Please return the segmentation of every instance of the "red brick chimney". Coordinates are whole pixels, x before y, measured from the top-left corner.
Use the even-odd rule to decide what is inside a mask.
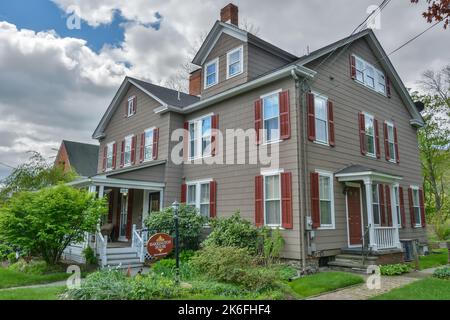
[[[203,69],[198,69],[192,72],[191,73],[189,79],[189,94],[197,96],[201,94],[201,70]]]
[[[228,5],[221,9],[220,14],[221,18],[221,22],[233,24],[233,25],[238,26],[238,8],[235,4],[229,3]]]

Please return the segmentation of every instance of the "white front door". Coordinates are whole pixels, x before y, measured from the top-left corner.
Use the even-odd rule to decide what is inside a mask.
[[[122,194],[121,204],[120,219],[119,232],[119,236],[118,241],[129,241],[126,237],[127,229],[128,209],[128,194]]]

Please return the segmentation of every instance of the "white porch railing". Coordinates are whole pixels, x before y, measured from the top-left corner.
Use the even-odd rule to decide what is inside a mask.
[[[374,238],[377,249],[386,249],[397,248],[397,244],[395,238],[396,227],[374,227]]]
[[[96,251],[99,255],[100,256],[101,264],[102,267],[106,267],[107,263],[107,245],[108,239],[107,235],[103,236],[99,230],[97,230],[95,240],[96,238]]]
[[[132,248],[135,249],[141,262],[145,262],[145,251],[144,249],[145,243],[142,238],[139,231],[136,229],[136,225],[134,224],[132,228]]]

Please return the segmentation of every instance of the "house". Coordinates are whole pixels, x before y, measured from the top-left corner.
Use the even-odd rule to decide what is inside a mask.
[[[62,140],[61,144],[54,162],[54,166],[62,166],[65,173],[71,170],[75,171],[78,175],[84,177],[88,177],[96,175],[97,171],[97,161],[99,149],[99,145],[95,145],[77,142]]]
[[[328,264],[342,266],[360,265],[362,251],[373,264],[403,261],[403,245],[416,241],[426,249],[426,225],[423,200],[422,179],[416,130],[423,125],[423,120],[402,81],[373,32],[368,29],[338,41],[302,57],[287,52],[238,27],[238,8],[231,3],[221,10],[221,19],[215,23],[192,61],[199,68],[190,74],[190,94],[182,93],[129,77],[124,80],[93,134],[100,144],[97,175],[72,183],[79,187],[87,187],[101,196],[107,195],[110,205],[108,222],[114,224],[115,231],[109,238],[97,233],[95,245],[104,265],[121,263],[137,265],[144,260],[142,224],[146,216],[178,200],[198,208],[200,214],[213,218],[228,216],[239,209],[242,216],[258,225],[281,228],[285,241],[284,258],[297,261],[303,266]],[[274,160],[263,164],[262,158]]]

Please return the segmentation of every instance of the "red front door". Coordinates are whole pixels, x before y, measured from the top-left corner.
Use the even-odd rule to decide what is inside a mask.
[[[348,223],[349,237],[350,245],[362,245],[362,230],[361,211],[360,192],[360,188],[352,187],[347,188],[347,197],[348,219]]]

